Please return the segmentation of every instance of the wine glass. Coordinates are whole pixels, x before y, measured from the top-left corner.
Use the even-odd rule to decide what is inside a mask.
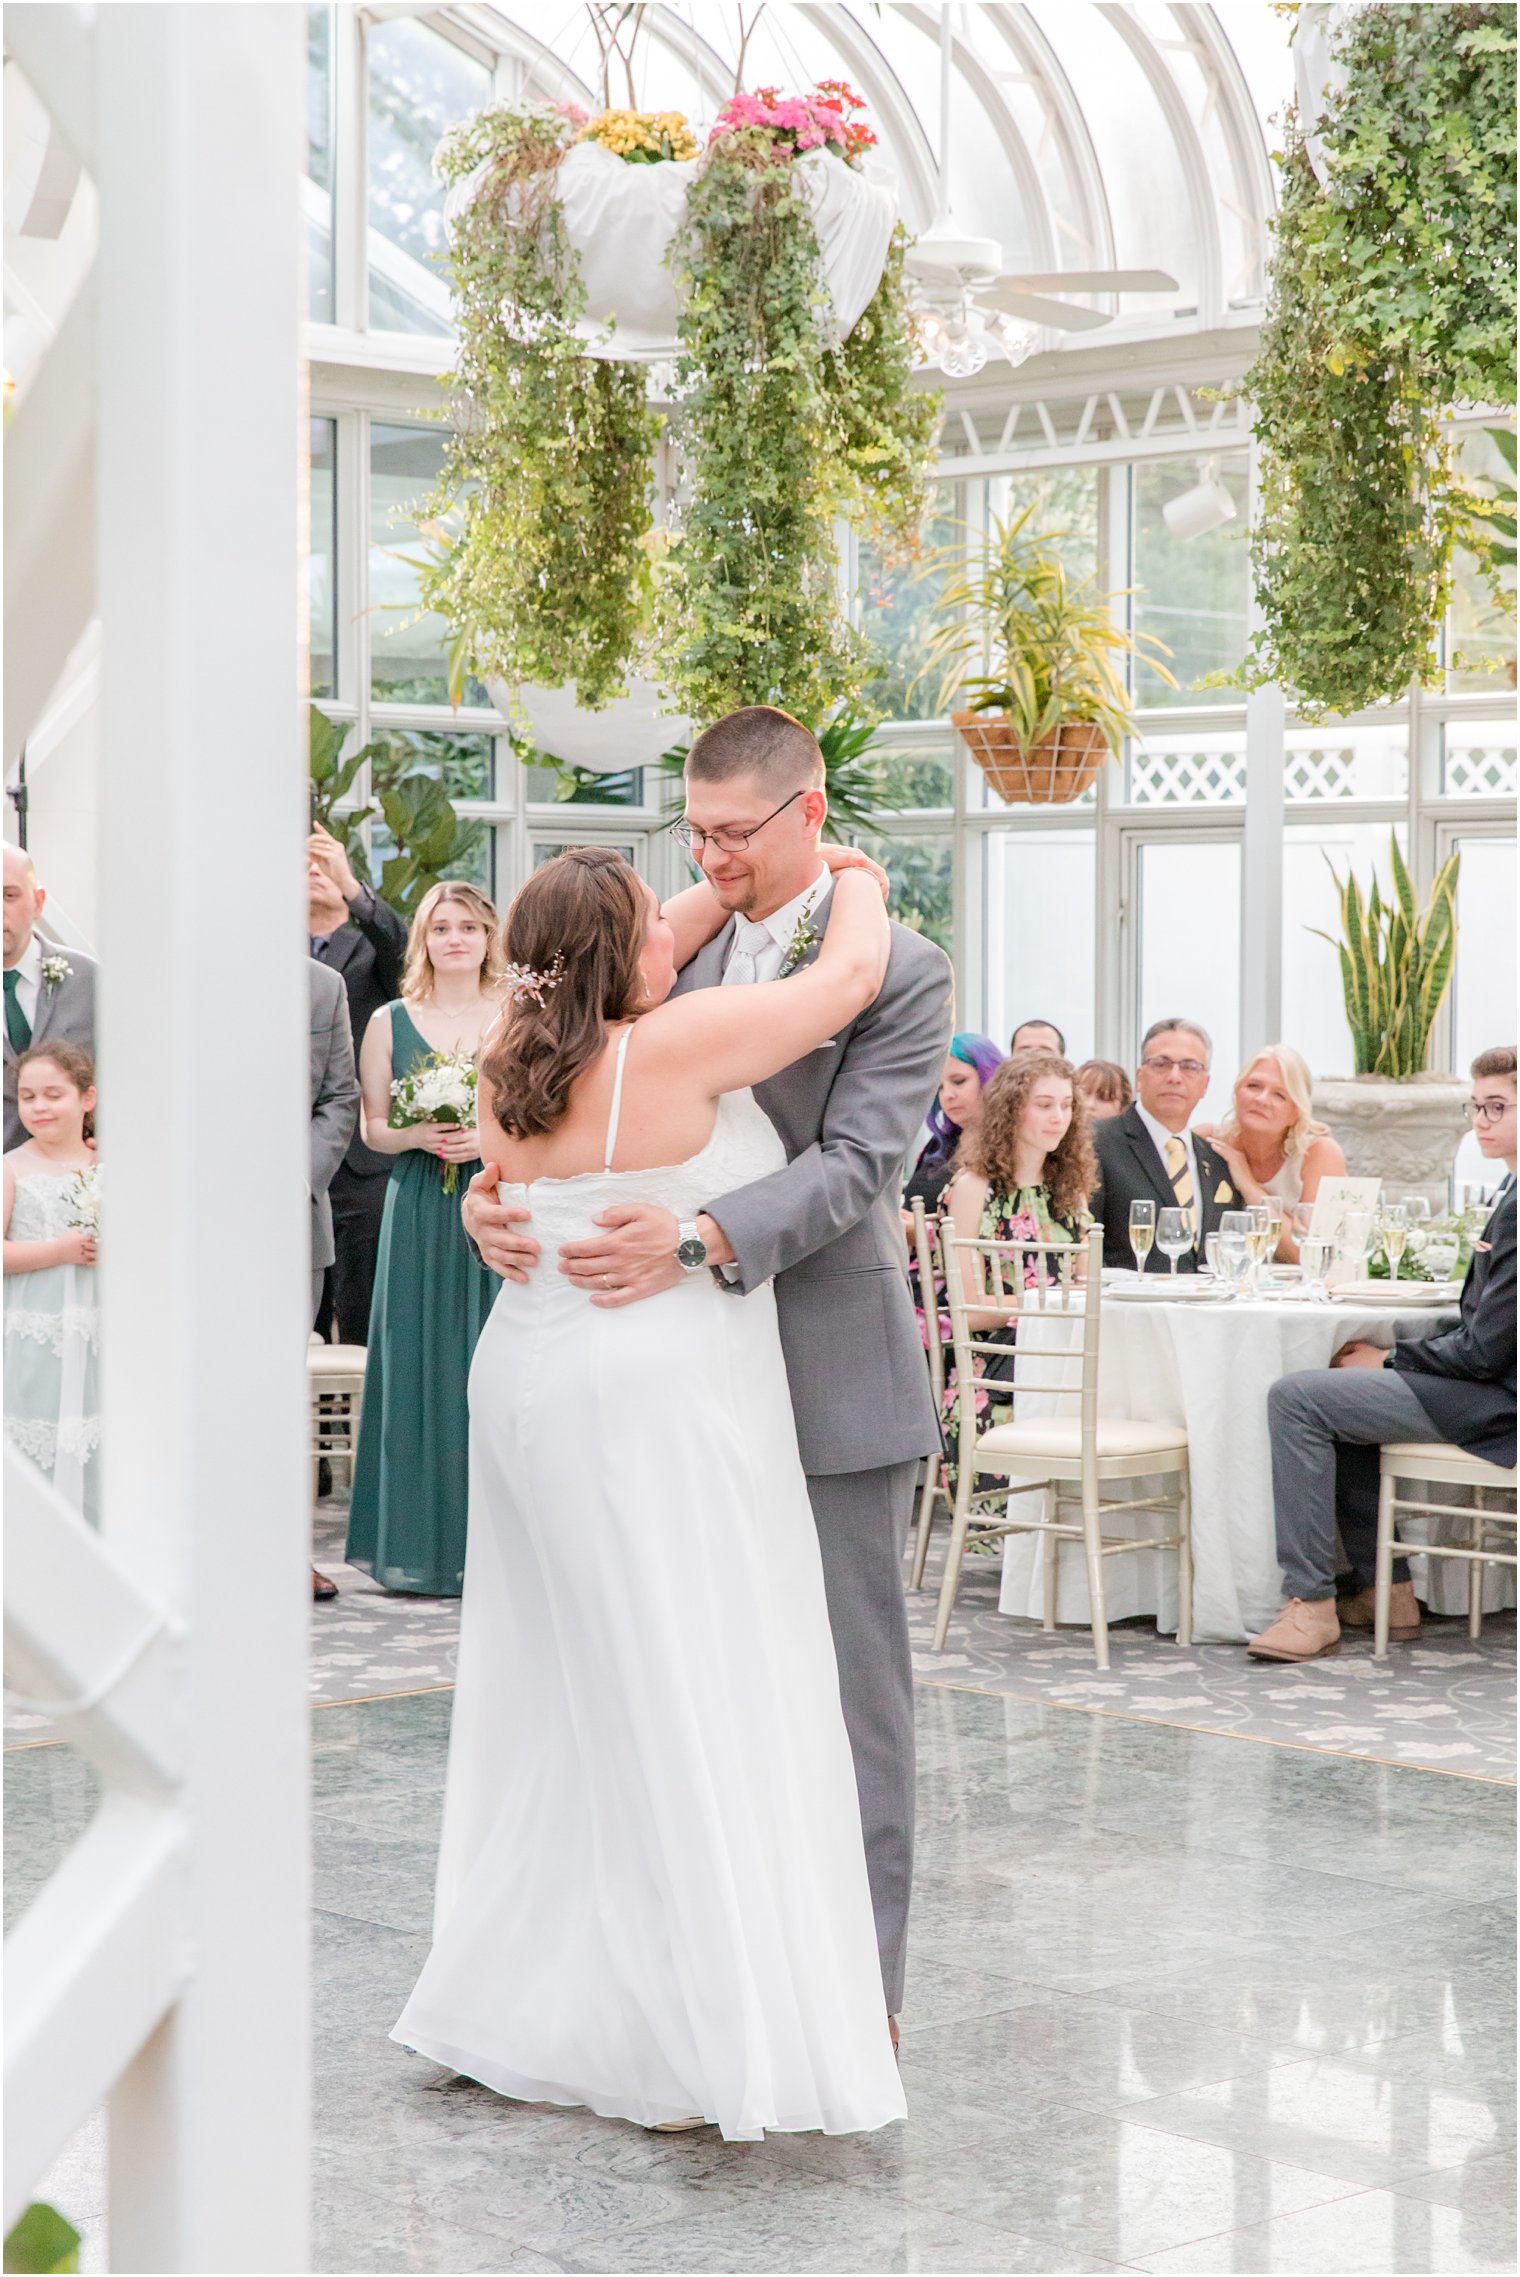
[[[1397,1284],[1399,1265],[1408,1243],[1410,1227],[1407,1204],[1390,1203],[1385,1205],[1380,1217],[1378,1229],[1383,1249],[1389,1265],[1391,1283]]]
[[[1221,1235],[1217,1229],[1206,1234],[1204,1245],[1204,1252],[1206,1268],[1209,1274],[1217,1280],[1224,1278],[1220,1253]]]
[[[1249,1204],[1247,1211],[1246,1249],[1252,1268],[1252,1287],[1260,1290],[1262,1266],[1275,1244],[1269,1204]]]
[[[1343,1215],[1335,1247],[1336,1260],[1353,1268],[1352,1278],[1362,1278],[1372,1233],[1372,1214],[1366,1210],[1346,1210]]]
[[[1244,1236],[1240,1233],[1231,1233],[1221,1228],[1217,1235],[1209,1237],[1218,1243],[1219,1270],[1233,1297],[1240,1293],[1248,1268],[1249,1263]]]
[[[1131,1202],[1129,1214],[1129,1242],[1136,1259],[1137,1272],[1144,1274],[1145,1262],[1155,1240],[1157,1205],[1153,1199],[1138,1199]]]
[[[1165,1208],[1160,1213],[1156,1236],[1156,1246],[1171,1260],[1170,1268],[1173,1279],[1177,1277],[1178,1259],[1193,1246],[1193,1232],[1190,1212],[1180,1208]]]
[[[1425,1266],[1433,1282],[1440,1283],[1450,1279],[1456,1266],[1460,1252],[1458,1237],[1442,1229],[1427,1236],[1421,1251],[1421,1261]]]

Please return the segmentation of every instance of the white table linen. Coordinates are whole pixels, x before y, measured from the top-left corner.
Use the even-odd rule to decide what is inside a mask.
[[[1355,1338],[1385,1344],[1394,1336],[1427,1335],[1452,1316],[1423,1310],[1262,1299],[1178,1302],[1125,1300],[1104,1296],[1098,1401],[1101,1415],[1182,1424],[1189,1439],[1194,1570],[1193,1634],[1200,1641],[1239,1641],[1266,1628],[1284,1601],[1275,1543],[1267,1403],[1269,1385],[1286,1373],[1327,1366],[1335,1350]],[[1161,1630],[1174,1632],[1177,1624],[1176,1558],[1172,1552],[1144,1551],[1104,1560],[1108,1618],[1153,1614]],[[1007,1615],[1043,1619],[1039,1537],[1009,1534],[1004,1541],[1000,1610]],[[1458,1560],[1414,1560],[1411,1568],[1417,1592],[1437,1613],[1465,1612],[1467,1577]],[[1061,1550],[1057,1622],[1085,1624],[1091,1615],[1084,1563],[1079,1543]],[[1513,1576],[1504,1568],[1485,1570],[1485,1608],[1515,1604]],[[1105,1513],[1105,1531],[1156,1532],[1158,1512]],[[1019,1393],[1018,1415],[1074,1414],[1072,1401],[1052,1402],[1033,1389]],[[1041,1366],[1069,1367],[1075,1384],[1080,1322],[1064,1323],[1075,1357]]]

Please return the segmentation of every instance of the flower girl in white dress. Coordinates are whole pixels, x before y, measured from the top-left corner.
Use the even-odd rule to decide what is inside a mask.
[[[471,1372],[471,1492],[460,1649],[432,1951],[393,2037],[512,2098],[575,2105],[654,2127],[714,2121],[729,2139],[757,2139],[768,2129],[871,2130],[904,2115],[880,1974],[854,1770],[840,1703],[818,1543],[798,1450],[772,1288],[728,1294],[704,1267],[633,1308],[599,1307],[560,1271],[555,1252],[612,1204],[654,1200],[689,1221],[715,1196],[785,1168],[783,1144],[748,1088],[839,1033],[879,991],[890,939],[879,890],[868,874],[841,872],[821,953],[796,976],[737,990],[696,990],[668,1003],[678,949],[650,889],[610,849],[578,848],[545,865],[521,890],[506,920],[515,996],[481,1062],[480,1153],[531,1206],[542,1256],[524,1283],[502,1282]]]
[[[100,1429],[97,1386],[99,1322],[96,1288],[97,1159],[85,1134],[96,1099],[91,1060],[78,1046],[57,1042],[32,1046],[17,1063],[17,1110],[29,1139],[4,1155],[4,1424],[7,1439],[38,1465],[80,1513],[95,1523]]]

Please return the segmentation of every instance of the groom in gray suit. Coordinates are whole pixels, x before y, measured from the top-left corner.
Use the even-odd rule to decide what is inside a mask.
[[[913,1688],[901,1569],[918,1461],[942,1443],[907,1281],[898,1201],[904,1158],[935,1095],[952,1029],[952,971],[943,951],[920,935],[894,923],[887,974],[877,1000],[835,1038],[755,1090],[788,1152],[785,1170],[711,1202],[690,1225],[647,1203],[603,1212],[603,1233],[561,1251],[566,1273],[605,1303],[631,1303],[677,1284],[687,1270],[711,1269],[737,1296],[773,1278],[799,1441],[819,1538],[844,1714],[853,1751],[887,2007],[894,2019],[901,2004],[912,1868],[914,1781]],[[831,878],[817,851],[827,807],[822,756],[815,737],[782,710],[753,706],[726,716],[696,738],[685,765],[686,818],[677,828],[732,918],[678,979],[677,990],[772,980],[811,960],[827,927]],[[507,1272],[537,1250],[517,1229],[525,1215],[472,1188],[464,1217],[488,1264]]]

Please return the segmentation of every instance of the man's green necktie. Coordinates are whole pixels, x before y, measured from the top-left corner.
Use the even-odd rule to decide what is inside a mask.
[[[19,967],[4,968],[5,1023],[8,1037],[14,1050],[19,1054],[27,1049],[32,1039],[32,1028],[20,1003],[18,993]]]

